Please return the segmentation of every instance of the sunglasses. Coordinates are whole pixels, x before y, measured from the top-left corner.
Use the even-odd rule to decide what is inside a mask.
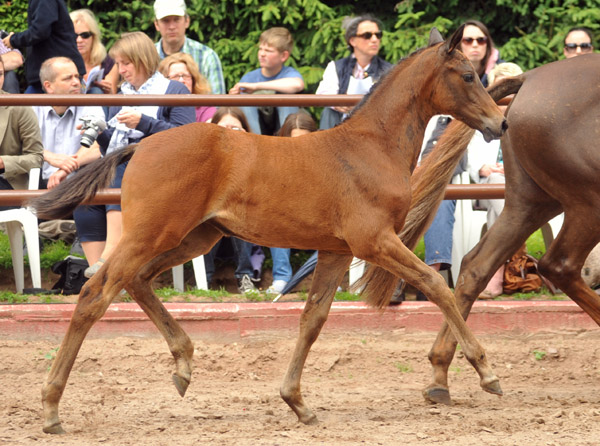
[[[575,52],[579,46],[580,50],[581,48],[581,52],[587,52],[591,51],[593,47],[591,43],[583,43],[579,44],[573,43],[568,43],[564,45],[567,52]]]
[[[374,36],[379,40],[381,40],[383,33],[382,31],[379,31],[374,33],[370,32],[366,32],[361,34],[356,34],[355,37],[363,38],[367,40],[369,40]]]
[[[462,43],[469,45],[472,45],[474,41],[477,41],[478,45],[483,45],[487,44],[487,37],[483,36],[485,37],[479,37],[475,38],[471,37],[466,37],[462,38]]]
[[[90,32],[83,32],[81,33],[76,33],[76,38],[79,37],[81,37],[83,39],[88,39],[94,35]]]

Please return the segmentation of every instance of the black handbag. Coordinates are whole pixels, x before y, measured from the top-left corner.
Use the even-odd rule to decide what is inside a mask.
[[[87,260],[72,256],[68,256],[63,260],[55,263],[50,269],[55,273],[60,274],[60,278],[53,286],[53,291],[59,292],[61,294],[68,295],[79,294],[83,284],[89,279],[84,276],[84,270],[89,267]]]

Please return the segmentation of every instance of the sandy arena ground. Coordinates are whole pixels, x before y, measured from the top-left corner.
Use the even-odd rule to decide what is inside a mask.
[[[87,339],[79,355],[61,403],[61,418],[67,435],[54,437],[42,433],[40,389],[58,344],[52,341],[0,341],[1,366],[0,407],[0,445],[259,445],[404,445],[579,446],[600,444],[599,330],[576,333],[548,333],[532,335],[480,336],[506,395],[501,398],[479,391],[477,375],[462,356],[453,363],[450,374],[454,406],[430,406],[421,398],[421,389],[428,384],[430,373],[427,351],[435,336],[429,334],[324,332],[313,347],[302,382],[306,401],[316,411],[321,424],[309,427],[298,423],[294,414],[279,397],[279,387],[295,342],[292,336],[254,336],[235,343],[206,342],[197,338],[193,380],[184,399],[180,398],[171,382],[172,359],[162,338]]]

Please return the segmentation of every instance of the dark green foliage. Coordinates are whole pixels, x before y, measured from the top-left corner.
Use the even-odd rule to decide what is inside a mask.
[[[268,0],[186,0],[192,21],[187,35],[208,45],[217,51],[223,64],[228,89],[246,72],[257,67],[256,44],[261,31],[273,26],[285,26],[293,33],[296,43],[291,63],[301,71],[307,84],[307,92],[314,93],[327,62],[348,55],[340,24],[344,15],[365,13],[365,7],[385,23],[385,32],[381,56],[394,63],[426,43],[429,30],[434,25],[447,36],[465,19],[476,18],[487,24],[503,58],[528,69],[562,58],[562,44],[565,32],[572,26],[583,25],[590,27],[595,33],[597,46],[600,33],[600,9],[596,0],[497,0],[490,2],[479,0],[464,1],[454,0],[406,0],[398,2],[375,0],[367,3],[348,0]],[[108,47],[124,31],[142,30],[157,40],[153,19],[152,0],[67,0],[70,9],[90,8],[98,15],[104,34],[104,40]],[[0,4],[0,28],[15,31],[26,29],[27,0],[12,0]]]

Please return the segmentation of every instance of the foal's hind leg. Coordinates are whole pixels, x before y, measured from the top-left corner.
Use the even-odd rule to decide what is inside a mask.
[[[94,323],[102,317],[114,297],[134,275],[139,267],[148,260],[139,260],[144,258],[144,247],[140,246],[138,250],[129,248],[133,245],[125,245],[122,240],[119,246],[120,250],[108,259],[104,266],[85,284],[81,292],[67,331],[42,389],[42,396],[44,423],[43,430],[47,433],[63,433],[58,414],[58,406],[69,375],[83,340]]]
[[[546,213],[539,209],[528,213],[522,210],[518,212],[507,206],[498,219],[477,245],[463,258],[460,271],[455,290],[456,301],[462,316],[466,320],[477,297],[484,288],[493,274],[525,241],[529,235],[556,212],[550,210]],[[451,404],[448,382],[448,369],[452,361],[456,348],[457,341],[445,321],[429,353],[429,359],[432,365],[433,382],[423,390],[424,399],[436,403]]]
[[[345,274],[352,260],[352,256],[340,255],[319,251],[318,262],[308,298],[300,320],[300,331],[297,343],[284,380],[280,390],[281,396],[297,415],[300,422],[307,424],[315,424],[319,421],[312,410],[305,405],[301,392],[300,383],[303,368],[311,346],[315,342],[328,315],[335,293]]]
[[[181,327],[156,296],[151,286],[154,278],[162,272],[199,255],[206,254],[217,241],[221,238],[222,234],[211,226],[201,225],[190,232],[178,247],[164,253],[153,259],[142,268],[126,288],[130,294],[152,321],[165,339],[176,362],[176,372],[171,376],[180,396],[184,396],[191,380],[193,348],[191,340]]]

